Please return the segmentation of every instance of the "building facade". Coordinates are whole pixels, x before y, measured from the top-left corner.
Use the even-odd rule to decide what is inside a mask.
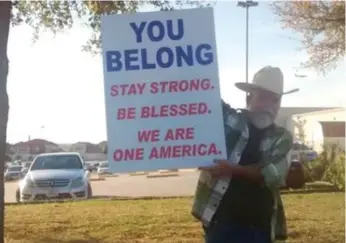
[[[52,142],[42,139],[34,139],[24,142],[20,142],[12,145],[8,145],[8,154],[11,158],[12,160],[16,160],[29,161],[33,160],[38,154],[45,153],[61,152],[62,151],[60,147],[56,144]]]
[[[335,107],[282,107],[279,112],[275,123],[284,127],[291,131],[292,135],[294,136],[295,142],[301,142],[317,151],[321,151],[324,145],[337,145],[340,149],[345,149],[345,121],[346,119],[345,108]]]
[[[305,113],[299,115],[295,115],[296,118],[298,118],[305,123],[305,131],[320,129],[323,136],[323,145],[329,146],[334,145],[338,146],[340,149],[345,150],[345,130],[346,112],[345,108],[336,108],[332,109]],[[316,127],[320,126],[320,128]]]
[[[101,147],[95,144],[94,144],[87,142],[77,142],[79,143],[72,144],[68,146],[68,151],[72,152],[76,152],[80,154],[82,156],[85,161],[102,161],[107,160],[107,156],[103,151]]]

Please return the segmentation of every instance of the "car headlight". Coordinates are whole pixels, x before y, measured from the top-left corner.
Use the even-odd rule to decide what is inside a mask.
[[[80,187],[84,185],[84,183],[83,178],[79,177],[81,178],[74,179],[71,184],[71,187],[74,188]]]

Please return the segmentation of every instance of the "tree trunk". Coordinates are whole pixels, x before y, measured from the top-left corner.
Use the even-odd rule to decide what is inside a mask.
[[[4,169],[6,150],[6,140],[9,105],[7,90],[8,62],[7,51],[7,47],[9,34],[9,30],[11,14],[11,1],[0,1],[0,243],[4,243],[4,184]]]

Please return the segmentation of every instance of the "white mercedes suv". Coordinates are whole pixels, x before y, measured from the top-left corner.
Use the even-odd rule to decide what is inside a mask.
[[[84,163],[79,153],[49,153],[47,154],[42,154],[36,157],[33,162],[24,178],[19,182],[17,191],[16,192],[16,198],[17,202],[26,202],[40,200],[74,199],[84,199],[92,197],[92,192],[89,180],[89,171],[85,169]]]

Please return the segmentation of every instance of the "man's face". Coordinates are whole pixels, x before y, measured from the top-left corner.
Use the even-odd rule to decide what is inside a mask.
[[[271,92],[265,90],[257,89],[250,93],[251,97],[249,101],[248,108],[251,112],[251,120],[255,126],[261,129],[267,127],[273,123],[274,123],[276,117],[281,104],[281,96]]]

